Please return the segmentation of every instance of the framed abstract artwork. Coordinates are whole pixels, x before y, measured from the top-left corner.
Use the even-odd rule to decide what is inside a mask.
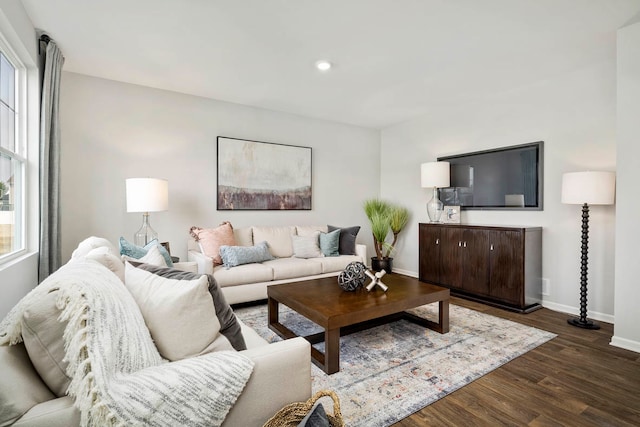
[[[312,194],[312,148],[248,140],[217,136],[217,210],[311,210]]]

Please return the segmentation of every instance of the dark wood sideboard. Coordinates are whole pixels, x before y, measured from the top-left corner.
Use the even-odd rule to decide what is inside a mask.
[[[421,281],[448,287],[453,295],[486,303],[519,312],[528,313],[541,307],[542,293],[542,227],[487,226],[455,224],[419,223],[419,277]]]

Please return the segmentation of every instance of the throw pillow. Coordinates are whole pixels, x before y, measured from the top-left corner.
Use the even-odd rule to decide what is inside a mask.
[[[224,222],[217,227],[210,229],[205,229],[194,226],[190,228],[190,235],[199,243],[203,254],[213,259],[213,263],[218,265],[222,264],[222,261],[220,253],[220,247],[224,245],[235,246],[236,242],[233,231],[233,228],[230,222]]]
[[[227,339],[220,335],[220,325],[208,287],[209,283],[206,274],[190,280],[171,279],[158,276],[127,263],[125,267],[125,284],[138,305],[146,324],[160,354],[170,361],[185,359],[216,350],[232,350],[233,348]]]
[[[59,294],[59,290],[55,289],[35,299],[23,313],[22,318],[22,335],[24,344],[32,364],[44,382],[57,397],[65,396],[70,380],[66,373],[67,363],[64,359],[65,355],[63,335],[67,322],[58,321],[61,311],[56,305]]]
[[[337,229],[328,233],[320,233],[319,240],[320,248],[325,257],[332,257],[340,255],[339,251],[339,247],[340,229]]]
[[[145,255],[138,259],[134,258],[124,255],[122,257],[123,261],[134,261],[138,263],[145,263],[161,267],[166,267],[168,266],[165,259],[161,253],[160,254],[159,246],[152,246]]]
[[[257,263],[274,259],[269,250],[267,242],[263,241],[254,246],[221,246],[220,251],[221,257],[224,265],[227,269],[236,266],[251,263]]]
[[[293,256],[297,258],[316,258],[324,256],[319,246],[319,236],[320,232],[317,231],[312,234],[303,236],[291,236],[294,255]]]
[[[326,225],[322,226],[318,225],[319,226],[296,226],[296,234],[300,236],[305,236],[313,234],[316,232],[322,232],[326,233],[327,231],[327,227]]]
[[[220,333],[228,339],[234,349],[241,351],[247,348],[241,331],[241,327],[232,309],[226,300],[220,288],[212,275],[206,275],[208,282],[208,290],[213,299],[216,315],[220,324]],[[192,280],[197,279],[201,276],[200,274],[168,268],[162,268],[144,264],[139,264],[137,268],[145,270],[158,276],[170,279],[185,280]]]
[[[330,232],[338,229],[340,230],[339,247],[339,251],[340,255],[356,255],[356,238],[358,233],[360,229],[360,226],[346,227],[337,227],[328,225],[328,231]]]
[[[167,266],[172,267],[173,263],[170,255],[164,247],[155,239],[153,240],[143,247],[138,246],[129,242],[124,238],[120,237],[119,243],[120,251],[120,255],[125,255],[132,258],[136,259],[140,259],[148,252],[151,247],[157,246],[160,252],[164,258]]]
[[[99,247],[90,251],[85,257],[87,259],[91,259],[96,261],[108,268],[111,271],[116,274],[121,281],[124,282],[124,265],[123,261],[114,254],[106,247]],[[160,257],[162,258],[162,262],[164,262],[164,258],[157,252]]]
[[[92,236],[85,239],[79,243],[77,248],[73,252],[71,258],[81,258],[85,256],[94,249],[102,247],[106,247],[108,251],[114,254],[114,255],[118,255],[118,249],[108,240],[104,238]]]

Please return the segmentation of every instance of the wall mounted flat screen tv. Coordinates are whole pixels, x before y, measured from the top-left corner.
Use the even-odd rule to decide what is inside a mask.
[[[543,210],[543,141],[451,156],[439,157],[438,161],[450,162],[450,187],[439,189],[439,196],[444,205],[459,206],[463,209],[504,210]]]

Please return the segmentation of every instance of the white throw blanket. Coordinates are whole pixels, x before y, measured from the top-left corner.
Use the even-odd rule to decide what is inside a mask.
[[[14,344],[22,341],[21,322],[22,314],[33,298],[59,288],[58,307],[62,309],[60,320],[68,320],[64,335],[66,359],[69,363],[67,372],[72,379],[69,391],[81,413],[81,426],[127,426],[138,425],[161,426],[219,426],[242,391],[252,372],[254,362],[237,352],[218,352],[170,363],[162,359],[155,346],[136,303],[123,284],[103,266],[91,260],[68,263],[37,287],[20,301],[0,324],[0,335],[7,333],[0,341]]]

